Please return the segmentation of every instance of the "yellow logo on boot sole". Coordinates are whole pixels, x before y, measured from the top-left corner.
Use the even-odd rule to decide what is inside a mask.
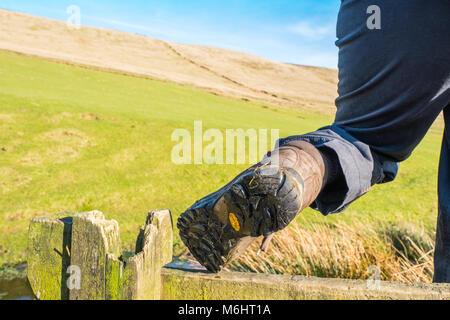
[[[238,219],[234,213],[229,213],[229,219],[231,224],[235,231],[240,231],[240,225]]]

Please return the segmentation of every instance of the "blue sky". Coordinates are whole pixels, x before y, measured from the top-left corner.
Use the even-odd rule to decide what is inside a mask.
[[[334,44],[335,40],[335,27],[340,1],[336,0],[211,0],[146,0],[111,1],[99,0],[94,1],[82,0],[10,0],[0,0],[0,8],[37,15],[65,21],[70,17],[66,10],[70,5],[78,5],[81,10],[81,24],[109,28],[146,35],[157,38],[177,42],[213,46],[247,52],[277,61],[333,68],[337,68],[337,49]]]

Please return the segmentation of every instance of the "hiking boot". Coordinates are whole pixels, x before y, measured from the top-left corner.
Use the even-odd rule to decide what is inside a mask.
[[[266,156],[262,162],[246,170],[221,189],[196,202],[193,206],[181,215],[177,225],[180,231],[180,237],[195,258],[211,272],[217,273],[226,265],[243,253],[254,240],[261,236],[266,237],[260,249],[266,251],[274,233],[283,229],[304,209],[310,206],[322,189],[324,183],[325,167],[325,157],[312,145],[303,141],[292,141],[274,151]]]

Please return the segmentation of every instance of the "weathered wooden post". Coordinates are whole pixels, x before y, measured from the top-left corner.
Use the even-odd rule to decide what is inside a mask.
[[[120,257],[120,244],[119,227],[117,222],[113,220],[109,221],[105,220],[103,214],[97,211],[83,214],[78,214],[73,217],[72,230],[72,235],[71,266],[76,267],[80,277],[79,286],[71,287],[69,296],[70,300],[101,300],[106,299],[106,283],[107,275],[106,268],[108,255]],[[78,276],[74,273],[74,277]]]
[[[120,297],[113,297],[113,299],[142,300],[156,300],[160,299],[161,291],[161,268],[172,261],[173,243],[173,228],[171,216],[169,211],[154,211],[149,213],[145,226],[140,231],[136,245],[136,254],[126,260],[125,267],[121,264],[112,261],[111,265],[119,269],[119,282],[123,286]]]
[[[34,293],[38,299],[49,300],[65,300],[69,298],[69,291],[66,285],[68,277],[67,270],[70,265],[70,258],[72,227],[72,218],[65,215],[52,215],[33,219],[29,227],[27,269],[28,277],[29,281]]]
[[[140,231],[136,245],[136,250],[134,254],[127,253],[121,254],[120,246],[119,227],[117,222],[113,220],[109,221],[105,219],[102,213],[97,211],[77,214],[71,216],[59,215],[37,218],[32,220],[29,230],[28,277],[32,288],[37,298],[45,300],[57,300],[61,299],[82,300],[160,299],[161,289],[161,270],[164,265],[172,261],[172,251],[173,241],[171,212],[167,210],[150,212],[145,225]]]

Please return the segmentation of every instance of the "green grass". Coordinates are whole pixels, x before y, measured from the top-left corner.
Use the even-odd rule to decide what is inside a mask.
[[[205,129],[269,128],[280,129],[282,136],[309,132],[330,123],[333,117],[222,97],[174,84],[91,70],[18,55],[0,53],[0,266],[25,261],[29,220],[36,216],[63,211],[84,211],[94,209],[104,212],[107,218],[117,220],[121,228],[121,236],[125,248],[132,249],[140,226],[145,220],[147,210],[170,208],[175,218],[197,199],[215,190],[246,167],[230,165],[189,165],[177,166],[171,163],[171,151],[176,143],[171,141],[171,133],[178,128],[193,130],[194,120],[202,120]],[[374,223],[378,221],[399,222],[409,221],[423,227],[430,233],[434,233],[437,210],[436,181],[442,128],[436,127],[426,138],[411,159],[404,163],[398,179],[393,183],[376,187],[344,213],[325,218],[310,209],[304,216],[312,222],[360,221],[364,223]],[[177,235],[175,249],[179,253],[181,246]]]

